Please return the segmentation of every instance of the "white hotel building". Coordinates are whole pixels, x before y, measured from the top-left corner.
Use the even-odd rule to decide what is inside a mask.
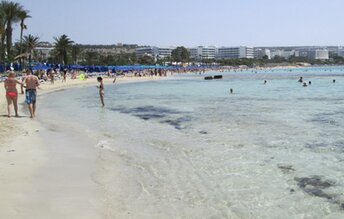
[[[308,54],[309,58],[319,60],[328,60],[329,58],[329,51],[325,49],[317,49],[313,51],[310,51]]]
[[[246,58],[253,59],[254,57],[254,49],[251,47],[241,46],[239,47],[222,47],[218,48],[217,57],[217,59],[229,59]]]
[[[218,48],[215,46],[199,46],[195,48],[190,48],[188,49],[190,53],[190,58],[195,60],[200,61],[204,59],[234,59],[243,58],[254,59],[254,48],[250,47],[243,46],[235,47],[222,47]],[[137,58],[141,58],[142,56],[147,55],[152,57],[156,59],[164,58],[170,56],[172,52],[173,48],[161,48],[150,46],[140,47],[136,49],[136,54]]]
[[[197,60],[208,59],[214,59],[216,58],[217,48],[215,46],[211,46],[207,47],[200,46],[198,47],[189,49],[190,53],[190,58],[193,59]]]
[[[277,49],[279,50],[275,50],[271,52],[271,58],[275,58],[273,57],[277,56],[287,59],[291,57],[292,56],[298,57],[300,56],[300,52],[297,50],[285,50]]]

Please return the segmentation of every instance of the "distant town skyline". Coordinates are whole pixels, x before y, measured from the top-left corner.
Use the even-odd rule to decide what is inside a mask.
[[[212,45],[221,46],[238,46],[243,45],[256,47],[285,46],[337,46],[344,45],[344,29],[340,27],[340,21],[344,20],[344,15],[341,11],[344,6],[344,1],[338,0],[327,1],[323,0],[292,0],[286,1],[264,0],[257,1],[251,0],[234,1],[230,0],[216,0],[212,1],[200,0],[178,0],[170,1],[148,0],[144,1],[134,0],[121,1],[101,0],[96,1],[82,0],[69,1],[65,0],[54,1],[50,0],[18,0],[17,2],[23,5],[25,9],[29,10],[32,18],[25,20],[28,28],[23,34],[30,34],[40,37],[41,41],[53,42],[53,38],[66,33],[74,42],[82,44],[115,44],[119,43],[157,46],[161,47],[178,46],[195,47],[201,45],[208,46]],[[15,26],[14,39],[19,40],[19,25]]]

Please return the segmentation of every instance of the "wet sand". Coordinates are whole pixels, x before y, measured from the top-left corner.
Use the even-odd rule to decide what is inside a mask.
[[[106,218],[101,193],[102,188],[92,180],[92,173],[94,169],[96,154],[91,147],[87,148],[81,146],[90,143],[81,141],[73,133],[66,139],[60,139],[59,133],[54,131],[53,128],[48,129],[37,119],[30,119],[28,111],[24,101],[24,95],[19,94],[19,118],[13,117],[7,119],[7,107],[4,88],[0,88],[0,95],[0,208],[0,218]],[[85,81],[75,80],[67,80],[67,84],[57,80],[53,86],[48,82],[41,85],[38,91],[38,96],[67,88],[97,85],[99,84],[94,77]],[[126,83],[151,80],[160,80],[165,78],[147,77],[134,78],[126,77],[117,79],[116,83]],[[104,78],[104,83],[110,86],[113,80]],[[44,141],[41,135],[50,138],[51,142]],[[39,118],[39,98],[37,104],[37,115]],[[81,145],[70,150],[70,145]]]

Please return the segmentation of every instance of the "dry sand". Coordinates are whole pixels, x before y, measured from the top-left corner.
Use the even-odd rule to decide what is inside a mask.
[[[45,144],[39,135],[44,126],[35,119],[29,119],[27,107],[24,103],[24,95],[19,94],[19,114],[22,116],[18,118],[12,117],[7,119],[7,108],[3,83],[0,83],[0,177],[0,218],[95,218],[106,218],[104,206],[102,206],[101,188],[98,188],[96,183],[91,180],[91,175],[93,170],[89,158],[85,156],[75,159],[74,153],[64,152],[66,146],[60,145],[58,151],[52,151],[45,141]],[[85,81],[75,80],[67,80],[67,84],[56,80],[54,85],[47,83],[41,85],[38,95],[72,87],[96,85],[98,84],[94,77]],[[125,83],[158,79],[142,77],[138,78],[117,78],[116,83]],[[104,84],[112,84],[112,78],[106,79],[105,77]],[[85,154],[93,152],[89,151]]]

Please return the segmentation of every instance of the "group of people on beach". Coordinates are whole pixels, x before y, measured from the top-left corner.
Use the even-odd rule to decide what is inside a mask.
[[[31,70],[27,68],[26,72],[26,76],[24,76],[20,82],[16,77],[16,73],[12,71],[8,72],[8,78],[4,82],[4,87],[6,91],[7,109],[8,114],[7,115],[10,119],[11,115],[12,104],[14,109],[15,117],[19,117],[18,108],[18,92],[17,85],[20,85],[21,94],[24,94],[24,87],[25,89],[25,102],[28,106],[30,114],[30,118],[35,118],[36,107],[37,89],[39,89],[40,82],[39,78],[35,75],[33,75]],[[104,86],[102,77],[97,77],[97,81],[101,84],[98,86],[99,90],[100,100],[103,107],[105,106],[104,101]],[[66,81],[66,72],[64,72],[62,83]],[[116,80],[116,76],[113,82],[114,84]]]
[[[15,72],[11,71],[8,73],[8,77],[4,82],[4,87],[6,91],[6,94],[8,117],[11,117],[11,106],[13,105],[16,117],[19,117],[18,110],[18,95],[17,84],[21,85],[21,94],[24,94],[24,87],[25,89],[25,101],[28,106],[28,107],[30,114],[30,118],[34,118],[35,117],[36,107],[36,101],[37,91],[36,91],[39,87],[40,83],[38,77],[32,74],[31,70],[27,69],[29,70],[26,70],[26,76],[22,78],[22,81],[17,80]]]

